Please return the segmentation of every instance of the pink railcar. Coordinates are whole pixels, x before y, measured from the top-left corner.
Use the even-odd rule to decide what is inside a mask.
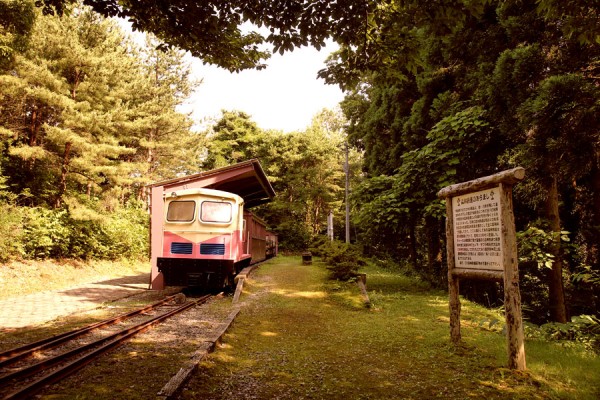
[[[276,235],[268,234],[265,223],[248,211],[244,211],[244,201],[240,196],[228,192],[210,189],[199,188],[180,190],[165,194],[165,203],[162,254],[157,259],[158,270],[162,273],[166,286],[176,286],[199,287],[209,290],[219,290],[232,285],[234,276],[245,267],[251,264],[265,260],[269,256],[276,255]],[[275,252],[271,251],[275,240]]]

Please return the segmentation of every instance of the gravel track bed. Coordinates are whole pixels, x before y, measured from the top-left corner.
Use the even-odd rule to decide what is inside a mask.
[[[44,399],[67,399],[80,398],[109,399],[143,399],[154,398],[158,392],[192,355],[203,342],[207,341],[217,333],[232,309],[231,296],[221,296],[216,297],[201,305],[193,307],[142,333],[90,364],[74,375],[45,389],[38,397]]]

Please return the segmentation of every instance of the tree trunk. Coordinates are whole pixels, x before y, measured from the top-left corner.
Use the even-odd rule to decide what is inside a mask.
[[[561,224],[559,212],[559,203],[557,181],[556,177],[552,177],[547,191],[546,210],[546,217],[550,224],[550,229],[556,235],[550,251],[554,258],[552,269],[548,271],[549,291],[549,300],[550,316],[551,320],[555,322],[564,323],[568,321],[565,299],[562,274],[563,268],[562,253],[560,239]]]
[[[600,164],[600,155],[598,155],[596,164],[591,171],[592,177],[592,202],[593,206],[592,215],[592,229],[587,239],[589,247],[589,249],[586,253],[586,264],[591,266],[600,267]]]
[[[30,133],[29,138],[29,146],[33,146],[37,145],[37,139],[40,127],[40,120],[38,111],[38,107],[36,106],[31,113]]]
[[[440,233],[438,226],[438,221],[431,217],[427,217],[426,222],[427,241],[428,253],[427,251],[428,273],[433,277],[440,276],[442,256],[441,254]]]
[[[65,192],[66,192],[68,168],[72,143],[68,141],[65,145],[63,160],[61,170],[61,177],[59,185],[59,190],[56,197],[55,204],[55,208],[59,208],[61,204],[62,198]]]
[[[415,270],[417,268],[418,256],[417,248],[416,231],[416,226],[415,228],[416,223],[414,221],[410,221],[409,233],[410,239],[410,261],[412,265]]]

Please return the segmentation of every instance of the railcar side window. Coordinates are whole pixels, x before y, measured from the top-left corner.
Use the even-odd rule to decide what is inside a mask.
[[[201,210],[200,217],[203,222],[224,223],[230,223],[232,219],[232,207],[231,203],[223,202],[203,201],[201,205]]]
[[[174,222],[191,222],[194,220],[195,210],[196,201],[171,201],[169,204],[167,214],[167,221]]]

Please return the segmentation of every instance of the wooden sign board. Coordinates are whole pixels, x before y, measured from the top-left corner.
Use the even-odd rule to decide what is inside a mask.
[[[490,270],[503,270],[503,247],[501,231],[501,206],[498,186],[490,189],[471,193],[460,196],[452,197],[452,209],[453,215],[455,268]]]
[[[447,219],[446,224],[449,300],[450,318],[450,334],[452,342],[457,343],[461,341],[460,324],[460,310],[459,285],[460,279],[489,279],[503,281],[508,348],[509,368],[521,370],[525,369],[524,337],[519,286],[516,235],[512,205],[512,186],[524,178],[524,169],[519,167],[482,178],[445,187],[438,192],[438,197],[446,200]]]

